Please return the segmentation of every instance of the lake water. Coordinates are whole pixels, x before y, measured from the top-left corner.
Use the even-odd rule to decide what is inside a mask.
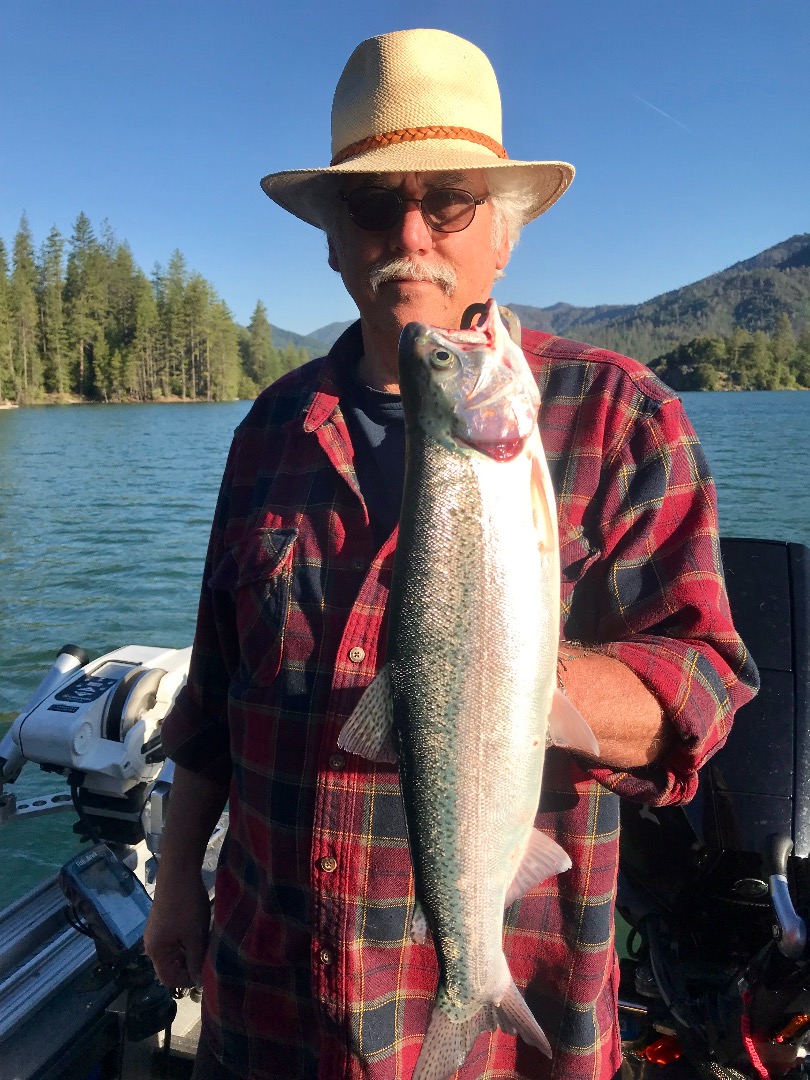
[[[182,647],[191,642],[201,572],[211,517],[232,431],[249,409],[248,401],[230,404],[65,406],[0,411],[0,735],[21,708],[63,643],[81,644],[93,657],[127,643]],[[810,499],[806,470],[810,457],[810,392],[683,394],[686,409],[702,441],[718,484],[722,533],[726,535],[756,536],[810,543]],[[76,848],[70,812],[58,816],[0,826],[0,909],[58,867]],[[19,798],[66,789],[63,780],[29,765],[14,788]]]

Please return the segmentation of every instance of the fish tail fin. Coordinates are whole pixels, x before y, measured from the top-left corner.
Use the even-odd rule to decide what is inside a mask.
[[[440,990],[430,1018],[428,1027],[413,1075],[411,1080],[445,1080],[461,1067],[479,1034],[485,1031],[494,1031],[498,1025],[494,1006],[487,1004],[467,1021],[454,1021],[442,1006],[443,994]]]
[[[510,1034],[517,1034],[528,1044],[536,1047],[548,1057],[552,1056],[551,1046],[545,1034],[533,1015],[511,977],[510,982],[499,1003],[493,1006],[499,1028]]]
[[[442,989],[436,999],[412,1080],[445,1080],[461,1067],[481,1032],[494,1031],[499,1027],[508,1034],[518,1036],[551,1058],[552,1052],[548,1040],[511,977],[509,976],[508,984],[498,1001],[485,1004],[476,1014],[466,1021],[454,1021],[443,1006],[444,996]]]

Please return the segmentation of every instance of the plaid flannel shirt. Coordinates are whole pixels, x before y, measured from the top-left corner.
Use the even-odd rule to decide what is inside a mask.
[[[396,532],[376,550],[339,403],[344,372],[363,350],[358,323],[322,358],[290,373],[262,393],[234,436],[216,512],[207,560],[188,684],[163,727],[164,745],[181,766],[230,783],[230,825],[218,872],[214,924],[204,976],[204,1033],[218,1057],[237,1075],[283,1080],[355,1078],[409,1080],[423,1038],[438,979],[434,947],[409,940],[413,885],[397,771],[338,751],[337,734],[381,664]],[[537,823],[572,856],[573,869],[530,892],[506,912],[504,943],[512,975],[556,1049],[552,1062],[504,1032],[480,1035],[458,1077],[611,1078],[620,1064],[613,912],[618,860],[619,795],[665,805],[693,795],[698,767],[726,739],[734,710],[752,696],[757,674],[731,622],[719,554],[714,489],[700,447],[677,398],[643,366],[616,354],[528,330],[522,344],[542,392],[541,431],[558,501],[562,574],[562,634],[597,646],[633,669],[658,698],[679,735],[665,761],[627,772],[589,767],[563,751],[549,750]]]

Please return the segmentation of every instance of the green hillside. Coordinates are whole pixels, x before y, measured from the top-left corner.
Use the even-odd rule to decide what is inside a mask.
[[[737,329],[774,335],[784,314],[796,334],[810,327],[810,234],[801,234],[695,283],[661,295],[637,305],[579,308],[564,304],[538,308],[512,303],[508,304],[526,326],[575,338],[631,355],[645,362],[669,352],[676,346],[697,338],[730,336]]]

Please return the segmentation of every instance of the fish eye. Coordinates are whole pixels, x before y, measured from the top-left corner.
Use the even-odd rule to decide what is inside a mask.
[[[432,366],[439,370],[445,370],[450,368],[454,364],[456,359],[453,353],[445,349],[436,349],[431,353],[429,358]]]

